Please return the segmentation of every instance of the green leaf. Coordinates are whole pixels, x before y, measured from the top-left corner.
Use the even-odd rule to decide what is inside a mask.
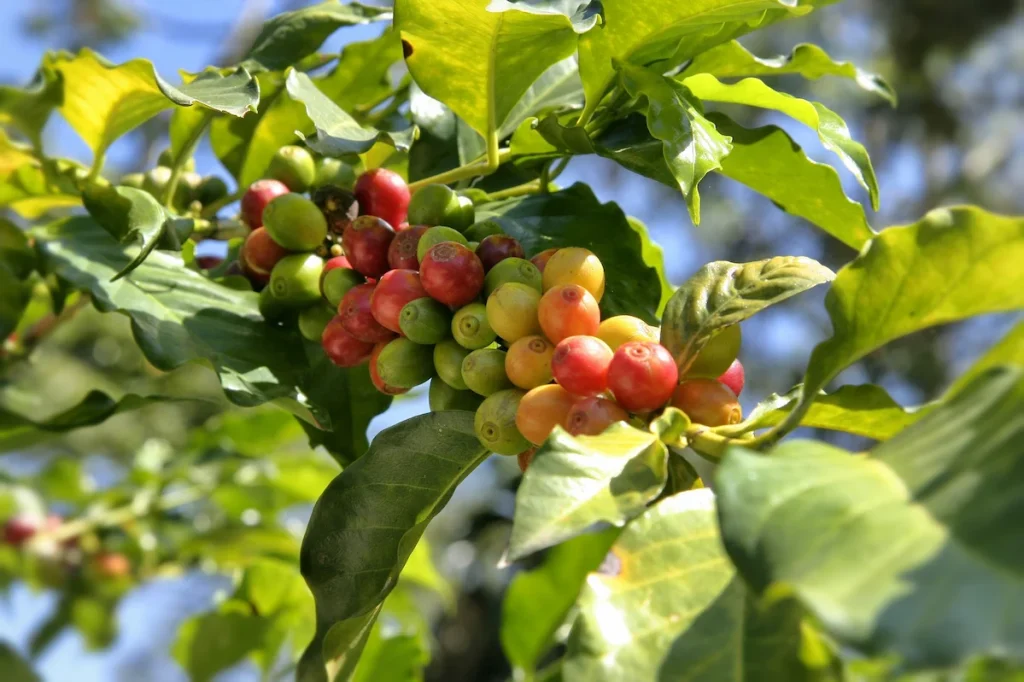
[[[759,682],[769,680],[797,682],[816,680],[800,661],[801,613],[791,602],[764,607],[753,598],[731,566],[721,544],[716,521],[714,495],[708,488],[680,493],[659,502],[629,524],[613,546],[605,568],[589,576],[579,601],[580,613],[572,631],[563,670],[564,679],[603,682],[626,680],[687,680],[697,682]]]
[[[661,285],[661,297],[656,315],[656,319],[660,320],[664,310],[675,289],[668,280],[665,267],[664,253],[662,247],[650,238],[648,229],[642,221],[632,216],[627,216],[627,222],[640,237],[642,245],[642,257],[645,264],[657,272]]]
[[[33,416],[20,414],[0,406],[0,440],[29,437],[35,432],[60,433],[83,427],[99,424],[114,415],[137,410],[153,404],[170,401],[181,400],[167,396],[141,396],[134,394],[127,394],[116,400],[100,390],[92,390],[76,405],[47,419],[38,419]]]
[[[851,138],[849,130],[842,118],[820,103],[807,101],[772,89],[759,79],[747,78],[735,84],[724,84],[710,74],[698,74],[682,79],[682,83],[697,97],[702,100],[745,105],[775,110],[785,114],[815,130],[824,147],[837,155],[846,167],[869,193],[873,207],[877,210],[879,206],[878,183],[868,153],[862,145]]]
[[[172,158],[176,160],[185,152],[185,148],[188,143],[207,122],[209,111],[199,107],[178,107],[172,112],[169,129],[169,148]]]
[[[189,362],[199,361],[212,364],[230,401],[248,407],[291,394],[305,366],[296,334],[265,325],[258,311],[256,294],[226,288],[185,267],[179,256],[156,250],[128,277],[113,283],[110,279],[134,258],[88,217],[73,217],[57,222],[37,232],[44,259],[60,278],[91,294],[95,305],[104,312],[117,311],[131,318],[133,335],[145,355],[159,369],[168,371]]]
[[[1019,520],[1024,512],[1024,450],[1024,370],[999,367],[978,377],[963,392],[866,456],[856,456],[823,443],[799,440],[781,445],[768,458],[740,448],[730,448],[716,476],[722,532],[728,552],[747,582],[759,592],[792,594],[805,605],[833,637],[870,655],[898,655],[907,670],[947,667],[984,654],[1020,659],[1024,654],[1020,633],[1024,627],[1024,559]]]
[[[444,507],[457,485],[488,455],[473,433],[472,412],[449,411],[418,416],[385,430],[376,437],[367,453],[344,471],[332,482],[315,506],[302,544],[301,569],[317,603],[317,630],[299,665],[298,678],[301,682],[329,679],[324,666],[348,680],[384,600],[394,587],[404,565],[429,521]]]
[[[598,523],[621,526],[642,512],[645,506],[659,495],[667,480],[667,449],[657,436],[617,422],[600,436],[571,436],[559,427],[539,449],[525,475],[516,496],[516,504],[508,554],[509,560],[516,560],[579,534]]]
[[[637,316],[653,324],[657,324],[662,296],[663,276],[644,259],[651,256],[649,236],[638,232],[636,224],[630,224],[622,210],[614,203],[601,204],[587,185],[578,183],[562,191],[477,206],[477,220],[497,219],[506,233],[518,239],[529,257],[547,248],[585,245],[600,258],[605,269],[607,285],[601,304],[603,316],[626,314]],[[594,225],[601,225],[601,230],[595,230]]]
[[[191,618],[181,625],[172,649],[175,660],[184,668],[193,682],[210,682],[221,672],[236,665],[261,646],[267,625],[264,619],[241,611],[242,605],[229,604],[236,610],[209,613]]]
[[[840,270],[825,301],[833,327],[833,336],[814,348],[804,380],[802,397],[797,413],[809,406],[811,399],[843,369],[886,343],[923,329],[985,313],[1024,309],[1024,271],[1018,265],[1024,261],[1024,218],[1003,217],[970,207],[936,209],[916,224],[886,229],[869,243],[856,259]]]
[[[169,217],[163,208],[153,196],[142,190],[129,187],[105,186],[92,185],[88,187],[83,195],[84,204],[90,214],[108,233],[123,245],[138,245],[138,252],[134,259],[130,262],[113,277],[112,281],[122,278],[140,265],[156,247],[164,233],[165,225]]]
[[[975,378],[991,368],[1003,365],[1009,365],[1024,366],[1024,321],[1017,324],[999,341],[995,344],[965,372],[959,376],[946,393],[946,396],[956,395]]]
[[[0,125],[9,125],[20,131],[38,149],[42,146],[41,134],[53,109],[59,105],[62,97],[62,82],[55,74],[46,69],[40,69],[35,75],[31,84],[23,89],[15,86],[0,85]]]
[[[654,138],[662,141],[664,160],[687,201],[689,212],[695,224],[699,223],[700,211],[699,183],[708,173],[721,167],[722,161],[731,151],[731,140],[719,132],[711,121],[704,117],[701,104],[684,85],[645,68],[625,65],[621,71],[624,87],[631,96],[648,100],[646,112],[648,129]]]
[[[56,171],[63,160],[51,161],[44,164],[29,147],[12,141],[4,130],[0,128],[0,207],[9,207],[26,218],[34,219],[51,209],[80,205],[81,201],[77,189],[69,179]]]
[[[782,256],[743,264],[718,261],[707,264],[679,288],[668,303],[662,323],[661,342],[675,357],[682,373],[690,366],[700,351],[716,332],[745,320],[764,309],[821,284],[831,281],[835,276],[829,269],[809,258]]]
[[[775,126],[746,129],[719,112],[707,115],[720,133],[732,138],[732,150],[722,161],[719,172],[745,185],[769,198],[784,211],[807,220],[850,247],[858,250],[875,235],[867,220],[863,206],[847,197],[838,174],[831,166],[812,161],[784,130]]]
[[[501,639],[503,650],[513,667],[526,672],[533,672],[542,657],[553,645],[555,634],[565,621],[589,573],[598,569],[620,531],[614,528],[597,533],[583,535],[569,540],[552,548],[538,568],[517,574],[512,580],[505,594],[502,607]]]
[[[602,0],[605,20],[603,26],[579,36],[580,65],[587,101],[585,116],[588,120],[615,79],[615,61],[643,66],[656,64],[656,72],[665,73],[689,59],[712,47],[786,18],[804,15],[816,6],[829,4],[835,0],[692,0],[683,4],[676,0],[647,0],[641,3],[630,0]]]
[[[0,262],[0,339],[5,339],[17,329],[23,314],[31,299],[30,287],[17,276],[4,264]]]
[[[406,63],[414,80],[425,93],[442,102],[476,131],[486,137],[489,131],[497,131],[526,91],[550,66],[572,55],[576,47],[576,36],[569,18],[559,13],[534,14],[517,8],[510,11],[492,12],[481,2],[466,2],[462,0],[397,0],[395,7],[396,26],[406,46]]]
[[[243,65],[251,70],[283,70],[315,52],[332,33],[343,27],[390,20],[392,14],[388,9],[355,2],[343,4],[337,0],[328,0],[318,4],[280,14],[265,22],[261,31],[256,37]]]
[[[797,74],[811,80],[816,80],[826,76],[838,76],[853,80],[859,87],[884,99],[896,107],[897,96],[890,84],[880,76],[865,71],[850,62],[837,62],[819,46],[807,43],[797,45],[788,55],[771,58],[758,58],[737,41],[730,41],[697,55],[682,72],[683,77],[701,73],[707,73],[719,78],[727,78]]]
[[[423,670],[429,661],[429,649],[422,636],[415,634],[398,634],[390,636],[384,636],[382,623],[378,622],[371,632],[358,665],[352,678],[352,682],[423,682]]]
[[[583,103],[582,83],[580,79],[577,59],[573,56],[553,64],[526,90],[499,127],[498,136],[503,139],[513,134],[518,127],[527,119],[547,112],[579,108]]]
[[[393,90],[390,73],[391,67],[402,59],[402,47],[397,31],[389,30],[374,40],[347,44],[342,51],[338,64],[330,74],[316,81],[318,87],[343,109],[365,113]]]
[[[400,151],[408,151],[416,135],[416,127],[411,127],[403,131],[393,132],[380,131],[370,126],[361,126],[347,113],[331,101],[312,81],[306,74],[294,70],[289,73],[286,83],[288,94],[294,99],[304,104],[307,114],[316,127],[317,141],[307,141],[308,145],[317,152],[329,156],[337,156],[366,152],[379,140],[390,144]]]
[[[40,682],[41,678],[34,672],[30,664],[10,645],[6,642],[0,642],[0,672],[6,682]]]
[[[596,26],[603,13],[601,0],[491,0],[487,11],[497,12],[515,10],[528,12],[540,15],[561,14],[569,18],[572,23],[574,30],[578,33],[584,33]]]

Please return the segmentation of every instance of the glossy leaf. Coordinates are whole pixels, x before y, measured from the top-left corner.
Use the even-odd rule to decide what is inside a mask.
[[[656,315],[656,319],[660,320],[666,305],[674,292],[674,288],[669,281],[666,275],[664,253],[662,247],[650,238],[648,229],[642,221],[632,216],[627,216],[627,222],[641,238],[642,248],[641,252],[644,263],[657,272],[661,283],[661,297]]]
[[[331,34],[342,27],[364,24],[376,21],[385,21],[391,18],[391,13],[388,9],[355,2],[343,4],[338,0],[326,0],[315,5],[279,14],[266,22],[255,39],[243,65],[252,70],[283,70],[315,52]]]
[[[934,210],[916,224],[887,229],[869,243],[862,253],[838,273],[825,302],[834,329],[832,337],[814,348],[805,377],[800,410],[842,370],[874,350],[894,340],[923,329],[986,313],[1024,309],[1024,271],[1018,265],[1024,261],[1024,219],[998,216],[976,208],[958,207]]]
[[[673,0],[650,0],[640,3],[630,0],[602,0],[605,24],[580,36],[579,46],[580,64],[586,94],[588,114],[596,110],[601,98],[611,86],[615,78],[615,61],[644,66],[656,64],[658,73],[665,73],[710,48],[786,18],[804,15],[817,6],[829,4],[835,0],[694,0],[684,3]]]
[[[597,25],[603,11],[601,0],[491,0],[488,10],[494,12],[514,10],[529,12],[540,15],[561,14],[569,18],[576,33],[583,33]]]
[[[61,175],[57,172],[62,159],[44,164],[28,146],[12,141],[4,130],[0,128],[0,207],[8,207],[27,218],[34,219],[51,209],[80,205],[81,201],[78,190],[68,177]]]
[[[553,64],[567,58],[576,50],[576,36],[569,18],[559,13],[536,14],[516,9],[502,12],[488,11],[484,3],[471,0],[397,0],[395,7],[396,26],[406,46],[406,63],[416,83],[430,96],[442,102],[481,135],[497,130],[529,87]]]
[[[588,186],[578,183],[568,188],[554,193],[477,205],[477,220],[496,218],[506,233],[521,241],[528,258],[547,248],[585,245],[601,259],[606,275],[606,289],[601,305],[604,316],[627,314],[637,316],[656,324],[662,298],[662,275],[652,265],[657,261],[645,262],[645,253],[650,257],[650,237],[637,230],[638,225],[631,225],[620,208],[614,203],[601,204]],[[593,230],[595,225],[603,226],[600,231]]]
[[[538,450],[525,475],[516,496],[516,505],[508,553],[509,560],[515,560],[578,535],[599,522],[621,526],[642,512],[645,506],[659,495],[667,480],[667,448],[655,435],[618,422],[599,436],[573,437],[558,427]]]
[[[503,139],[511,135],[526,119],[552,110],[575,109],[583,105],[582,83],[579,76],[578,63],[576,57],[569,57],[551,66],[526,90],[499,127],[499,138]]]
[[[129,187],[102,186],[90,186],[83,195],[84,203],[91,216],[113,237],[123,244],[138,247],[137,255],[111,279],[116,280],[126,275],[140,265],[157,246],[164,233],[169,216],[164,209],[152,195],[142,190]]]
[[[304,104],[307,114],[316,128],[317,138],[306,142],[310,147],[323,155],[336,156],[366,152],[379,140],[390,144],[400,151],[407,151],[415,138],[416,128],[411,127],[403,131],[390,133],[368,126],[361,126],[347,113],[331,101],[312,81],[306,74],[293,70],[288,75],[286,85],[289,96]]]
[[[1019,447],[1024,435],[1024,369],[994,368],[974,381],[963,392],[866,456],[856,456],[823,443],[796,440],[778,447],[769,458],[735,447],[727,453],[716,478],[722,530],[727,550],[746,580],[759,592],[790,593],[802,602],[833,637],[870,655],[897,655],[907,670],[952,666],[979,655],[990,654],[1020,658],[1024,652],[1019,634],[1024,626],[1021,585],[1024,568],[1020,517],[1024,512],[1024,454]]]
[[[41,134],[53,109],[61,103],[62,82],[52,72],[42,69],[35,74],[31,84],[24,88],[7,85],[0,85],[0,124],[14,127],[27,137],[37,149],[41,146]]]
[[[831,281],[835,276],[829,269],[807,257],[777,257],[743,264],[720,261],[707,264],[679,288],[668,303],[662,323],[661,342],[675,357],[682,373],[690,366],[700,351],[716,332],[745,320],[764,309],[821,284]]]
[[[506,656],[513,667],[532,673],[542,657],[553,644],[555,633],[565,621],[570,610],[574,604],[588,574],[598,569],[620,531],[613,528],[597,533],[582,535],[556,546],[547,554],[539,567],[517,574],[509,585],[502,604],[501,643]]]
[[[660,501],[628,525],[614,545],[602,570],[589,576],[579,601],[580,613],[572,631],[563,670],[565,682],[684,679],[699,682],[759,682],[763,680],[808,681],[815,679],[800,661],[800,612],[790,601],[764,607],[753,598],[735,572],[723,550],[716,523],[714,494],[708,488],[680,493]]]
[[[640,67],[624,66],[621,72],[624,87],[631,96],[647,100],[647,125],[652,136],[662,142],[665,163],[686,199],[691,217],[695,224],[700,222],[700,201],[698,185],[708,173],[721,167],[722,161],[731,151],[731,140],[717,131],[714,124],[703,115],[701,104],[685,86],[656,72]]]
[[[74,217],[57,222],[38,232],[44,259],[60,278],[89,293],[99,310],[119,312],[131,318],[133,335],[148,359],[159,369],[168,371],[189,362],[208,362],[216,369],[228,398],[236,404],[251,406],[292,394],[305,366],[300,353],[296,358],[297,335],[267,326],[258,312],[256,294],[226,288],[185,267],[178,256],[156,250],[126,279],[111,283],[111,278],[135,257],[119,245],[89,217]]]
[[[683,79],[682,83],[697,97],[706,101],[745,105],[776,110],[789,116],[816,131],[824,147],[837,155],[846,167],[869,193],[873,207],[877,210],[879,206],[878,184],[869,156],[864,146],[853,140],[844,120],[822,104],[800,99],[773,89],[757,78],[747,78],[735,84],[725,84],[710,74],[697,74]]]
[[[758,58],[737,41],[730,41],[697,55],[683,71],[682,76],[707,73],[719,78],[729,78],[797,74],[811,80],[816,80],[826,76],[836,76],[850,79],[863,89],[881,97],[895,107],[897,96],[891,85],[881,76],[864,71],[850,62],[837,62],[820,47],[809,43],[799,44],[788,55],[769,58]]]
[[[330,485],[315,506],[302,546],[301,569],[317,603],[317,634],[301,660],[297,678],[303,682],[331,679],[336,674],[348,679],[386,596],[392,591],[403,566],[430,520],[444,507],[457,485],[488,455],[473,433],[472,412],[449,411],[418,416],[379,433],[366,454],[345,470]]]

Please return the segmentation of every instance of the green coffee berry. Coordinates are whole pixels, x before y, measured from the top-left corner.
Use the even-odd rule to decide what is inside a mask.
[[[481,241],[488,236],[495,235],[501,235],[505,234],[504,230],[496,220],[490,219],[473,224],[467,228],[464,233],[468,240]]]
[[[283,183],[293,192],[305,192],[314,182],[316,175],[316,166],[312,155],[305,148],[294,145],[287,145],[278,149],[270,161],[266,175]]]
[[[298,193],[287,193],[274,198],[263,211],[263,220],[264,226],[272,239],[284,248],[294,251],[312,251],[322,244],[327,234],[327,223],[322,211],[311,201]]]
[[[313,187],[330,186],[338,187],[348,190],[353,188],[356,178],[356,174],[354,168],[340,159],[325,157],[317,161],[315,178],[313,183]]]
[[[472,351],[463,361],[462,368],[463,379],[470,390],[482,396],[489,396],[501,390],[514,387],[505,371],[505,352],[497,349],[485,349]]]
[[[435,226],[427,230],[421,237],[417,247],[417,257],[420,263],[422,263],[427,252],[434,245],[445,242],[456,242],[465,246],[468,245],[468,240],[459,232],[449,227],[443,226]]]
[[[463,379],[461,370],[463,361],[470,351],[462,347],[452,339],[447,339],[434,346],[433,353],[433,365],[438,376],[451,387],[458,390],[467,390],[468,387]]]
[[[399,327],[405,336],[416,343],[427,345],[431,345],[439,343],[447,337],[451,328],[452,314],[446,306],[432,299],[425,297],[411,301],[402,307],[399,317]]]
[[[518,282],[536,289],[539,293],[543,293],[541,272],[534,264],[527,260],[513,257],[502,260],[493,266],[485,277],[484,290],[486,298],[502,284],[509,282]]]
[[[327,325],[336,314],[336,309],[325,303],[317,303],[301,311],[298,316],[298,327],[301,335],[306,339],[313,342],[319,342]]]
[[[430,409],[435,412],[451,410],[475,411],[483,401],[483,397],[469,390],[458,390],[451,387],[443,380],[435,376],[430,383],[428,395]]]
[[[340,304],[345,294],[354,287],[365,282],[365,278],[353,269],[341,267],[332,269],[324,274],[321,284],[322,293],[327,302],[336,309]]]
[[[305,306],[321,300],[319,281],[324,261],[314,254],[293,254],[283,258],[273,267],[268,288],[272,291],[275,298],[284,303],[295,306]]]
[[[399,337],[389,342],[380,352],[377,358],[377,372],[380,378],[386,385],[401,388],[411,388],[419,385],[430,379],[433,374],[432,359],[433,348],[417,344],[406,338]]]
[[[453,317],[451,325],[451,332],[456,342],[465,348],[472,350],[484,348],[494,342],[497,337],[487,320],[486,307],[483,303],[476,302],[465,306],[457,311]]]
[[[474,421],[475,432],[481,444],[496,454],[515,456],[531,447],[531,445],[516,427],[516,412],[525,392],[518,389],[506,389],[495,393],[485,399],[477,410]]]
[[[417,191],[411,198],[408,208],[408,221],[410,225],[425,225],[429,226],[450,225],[446,218],[451,215],[458,214],[461,210],[458,194],[444,184],[431,184]]]

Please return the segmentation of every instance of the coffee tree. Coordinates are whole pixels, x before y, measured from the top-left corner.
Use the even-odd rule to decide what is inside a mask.
[[[101,648],[115,636],[114,606],[138,582],[194,564],[234,575],[232,594],[180,628],[172,653],[193,679],[206,680],[243,660],[303,680],[419,680],[429,659],[431,618],[422,601],[451,602],[421,535],[471,471],[492,454],[517,456],[522,475],[504,563],[514,574],[504,599],[500,640],[516,680],[757,680],[1008,679],[1024,654],[1024,329],[1018,323],[940,397],[922,406],[901,406],[879,386],[836,384],[846,368],[892,341],[938,325],[1024,307],[1024,221],[965,206],[935,209],[915,223],[875,231],[833,167],[811,160],[781,127],[741,127],[719,105],[769,109],[810,127],[877,208],[880,189],[867,152],[833,110],[773,88],[777,75],[843,78],[894,104],[896,96],[882,79],[806,44],[779,58],[757,58],[735,40],[746,33],[811,13],[828,0],[578,1],[397,0],[394,9],[328,2],[273,17],[241,64],[168,79],[143,59],[114,65],[91,51],[47,54],[31,86],[0,90],[0,203],[11,217],[0,222],[0,323],[4,344],[0,436],[9,451],[181,396],[96,389],[57,415],[21,400],[11,379],[43,340],[88,306],[129,318],[133,340],[157,374],[194,364],[215,375],[231,409],[193,429],[180,450],[146,444],[122,480],[98,490],[81,485],[81,463],[61,456],[36,473],[0,483],[1,575],[58,591],[57,608],[31,642],[36,654],[67,626]],[[556,181],[569,159],[598,155],[681,192],[695,224],[701,217],[699,184],[711,172],[742,183],[850,248],[850,261],[836,273],[809,258],[784,255],[749,263],[711,262],[674,289],[644,225],[581,184],[561,188]],[[832,335],[812,351],[802,384],[740,413],[742,323],[766,308],[820,285],[826,288]],[[170,110],[169,147],[153,170],[117,178],[104,175],[104,155],[115,139]],[[366,439],[369,422],[401,395],[429,381],[430,409]],[[47,155],[40,133],[52,114],[61,116],[93,152],[85,162]],[[861,453],[786,436],[801,426],[854,434],[875,443]],[[338,28],[382,22],[381,37],[327,55],[319,47]],[[205,137],[231,179],[196,174],[192,154]],[[316,501],[299,546],[287,509]],[[7,647],[5,679],[34,679],[28,663]],[[335,464],[291,446],[300,432]],[[227,259],[210,257],[205,240],[227,241]]]

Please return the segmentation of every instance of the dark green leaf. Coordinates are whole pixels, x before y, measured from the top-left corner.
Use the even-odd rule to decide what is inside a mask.
[[[423,670],[429,661],[429,649],[424,637],[414,634],[399,634],[385,637],[379,622],[370,634],[356,670],[352,678],[352,682],[421,682],[423,678]]]
[[[243,64],[251,70],[283,70],[315,52],[331,34],[342,27],[364,24],[376,21],[388,21],[391,17],[391,10],[355,2],[343,4],[338,0],[328,0],[315,5],[280,14],[267,21],[256,38]]]
[[[210,69],[199,74],[187,83],[179,86],[174,86],[166,82],[154,71],[157,84],[162,92],[172,101],[180,106],[189,106],[200,104],[209,109],[241,118],[250,112],[255,112],[260,99],[259,82],[243,68],[239,68],[225,75],[216,69]]]
[[[24,312],[29,303],[31,296],[30,287],[12,272],[7,266],[0,262],[0,339],[5,339],[16,330]]]
[[[138,247],[137,255],[113,277],[112,281],[122,278],[140,265],[156,247],[164,233],[169,216],[153,196],[142,190],[129,187],[90,185],[83,195],[84,204],[90,214],[107,232],[121,243]]]
[[[25,278],[36,268],[36,256],[25,232],[12,222],[4,218],[0,218],[0,266],[6,266],[16,278]]]
[[[818,285],[832,280],[835,276],[829,269],[807,257],[777,257],[766,260],[740,264],[718,261],[707,264],[679,288],[668,302],[662,324],[661,341],[676,359],[681,371],[685,372],[707,342],[716,332],[745,320],[764,309]]]
[[[737,41],[732,41],[713,48],[696,56],[682,73],[683,77],[705,72],[720,78],[726,78],[796,74],[814,80],[827,76],[839,76],[854,80],[862,89],[880,96],[895,107],[897,100],[895,90],[880,76],[864,71],[850,62],[837,62],[817,45],[807,43],[797,45],[788,55],[771,58],[758,58]]]
[[[404,565],[428,523],[445,505],[458,484],[488,455],[473,433],[473,413],[451,411],[418,416],[385,430],[376,437],[367,453],[344,471],[331,484],[315,506],[302,546],[301,569],[317,603],[317,632],[300,663],[298,677],[301,682],[327,681],[326,668],[348,680],[384,600],[394,587]]]
[[[136,410],[157,403],[178,400],[168,396],[141,396],[133,394],[127,394],[116,400],[100,390],[92,390],[77,405],[47,419],[39,420],[29,416],[19,414],[0,408],[0,438],[6,439],[36,430],[51,433],[57,433],[101,423],[113,415]]]
[[[488,10],[494,12],[516,10],[543,15],[548,14],[561,14],[569,18],[576,33],[583,33],[593,28],[602,16],[603,9],[601,0],[491,0]]]
[[[508,552],[509,560],[515,560],[575,536],[598,523],[621,526],[637,515],[662,491],[667,479],[667,448],[655,435],[618,422],[599,436],[572,437],[559,427],[537,451],[517,493],[513,525]]]
[[[601,305],[604,316],[624,314],[634,315],[656,325],[662,299],[662,274],[645,261],[645,253],[650,256],[649,237],[638,232],[615,203],[600,204],[588,186],[579,183],[559,192],[479,205],[477,209],[477,220],[497,218],[506,233],[520,241],[529,257],[547,248],[585,245],[600,258],[605,269],[607,285]],[[601,225],[601,230],[595,230],[594,225]]]
[[[1024,654],[1020,632],[1024,631],[1024,530],[1018,521],[1024,513],[1024,369],[999,368],[986,372],[945,405],[939,407],[899,435],[860,456],[814,441],[796,441],[779,446],[769,458],[740,448],[729,449],[716,478],[721,524],[727,550],[746,580],[756,591],[793,594],[811,611],[831,635],[869,655],[898,655],[908,670],[953,666],[975,656],[989,654],[1020,659]]]
[[[998,342],[993,346],[961,375],[956,380],[946,393],[947,396],[956,395],[976,377],[993,367],[1004,365],[1011,365],[1024,366],[1024,321],[1017,324]]]
[[[20,656],[18,652],[10,645],[6,642],[0,642],[0,673],[6,682],[40,682],[41,678],[34,672],[30,664]]]
[[[801,613],[791,601],[763,607],[750,594],[730,564],[721,544],[716,522],[714,494],[708,489],[685,492],[662,500],[625,527],[600,572],[589,576],[579,601],[580,615],[573,627],[562,676],[569,681],[617,682],[627,680],[687,680],[695,682],[809,682],[815,679],[800,661],[801,635]]]
[[[447,106],[426,94],[414,83],[410,91],[410,112],[413,123],[420,129],[419,137],[410,150],[409,163],[409,181],[417,181],[450,170],[460,165],[456,136],[458,123],[457,118]]]
[[[731,151],[731,139],[719,133],[712,121],[704,117],[700,103],[685,85],[643,67],[623,66],[621,73],[624,86],[632,97],[647,99],[647,125],[652,136],[662,142],[665,163],[686,199],[692,220],[699,224],[700,212],[699,184],[706,174],[721,167],[722,161]]]
[[[582,587],[587,574],[597,570],[620,531],[614,528],[598,533],[582,535],[552,548],[538,568],[520,573],[513,578],[505,594],[502,607],[501,639],[503,649],[510,663],[524,672],[533,672],[542,657],[553,644],[555,634],[564,622]]]

